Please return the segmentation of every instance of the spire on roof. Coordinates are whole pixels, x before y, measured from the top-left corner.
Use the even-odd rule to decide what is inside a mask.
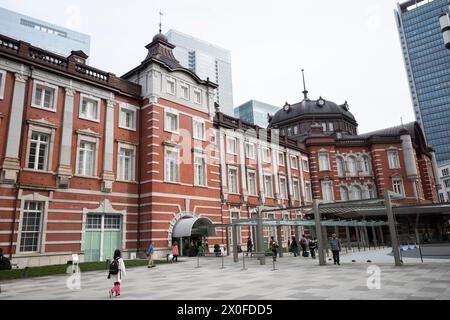
[[[303,85],[304,90],[303,91],[304,96],[304,100],[308,100],[307,93],[308,95],[308,90],[307,92],[306,87],[304,73],[304,69],[300,70],[302,71]]]
[[[163,14],[160,9],[159,14],[160,17],[159,21],[160,19],[159,26],[159,33],[162,33],[162,16]]]

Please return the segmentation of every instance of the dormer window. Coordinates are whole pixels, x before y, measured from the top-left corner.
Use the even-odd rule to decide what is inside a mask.
[[[175,93],[175,80],[171,79],[167,79],[167,93],[172,94],[170,95],[175,95],[176,91]]]
[[[197,89],[195,89],[194,92],[194,102],[198,104],[201,104],[201,91]]]

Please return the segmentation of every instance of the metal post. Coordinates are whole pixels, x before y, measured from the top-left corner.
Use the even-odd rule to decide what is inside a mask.
[[[200,267],[199,262],[200,255],[198,252],[197,257],[197,267],[195,268],[199,268]]]
[[[239,261],[238,256],[238,249],[237,238],[237,234],[238,226],[235,224],[233,224],[232,227],[232,233],[233,251],[233,260],[235,263]]]
[[[366,245],[368,248],[369,251],[370,249],[370,243],[368,235],[367,226],[364,226],[364,234]]]
[[[277,241],[279,246],[277,251],[278,251],[280,259],[282,257],[283,257],[282,234],[281,225],[279,225],[276,227],[277,233]]]
[[[346,234],[347,244],[347,248],[346,252],[351,249],[351,245],[350,236],[349,227],[347,224],[346,229]]]
[[[395,264],[397,266],[401,266],[402,264],[400,257],[400,253],[399,249],[397,236],[395,226],[395,222],[393,213],[391,200],[390,195],[388,190],[385,190],[385,203],[389,226],[391,240],[392,248],[394,256]]]
[[[326,226],[322,226],[322,233],[324,245],[324,249],[328,258],[329,254],[329,250],[328,252],[329,246],[329,240],[327,232],[327,230]]]
[[[374,245],[376,248],[378,244],[377,241],[378,243],[377,239],[375,227],[376,226],[372,225],[372,231],[373,237]]]
[[[242,270],[247,270],[246,266],[245,265],[245,255],[243,252],[243,266]]]
[[[326,263],[324,253],[324,246],[322,233],[317,231],[322,230],[321,229],[321,217],[319,207],[319,200],[315,199],[313,200],[314,212],[315,225],[317,232],[316,231],[317,235],[316,234],[318,247],[319,260],[319,264],[322,265],[326,265]]]
[[[229,250],[230,252],[229,247],[230,243],[229,242],[229,228],[227,225],[226,230],[226,241],[227,257],[229,254]]]
[[[379,230],[380,240],[384,247],[385,244],[383,230],[383,226],[379,226]]]
[[[358,251],[360,252],[361,251],[360,244],[360,238],[359,227],[357,226],[355,226],[355,232],[357,240]]]
[[[221,253],[222,265],[221,269],[222,269],[226,268],[224,266],[224,255],[222,254]]]
[[[273,260],[273,267],[272,271],[277,270],[275,267],[275,257],[271,260]]]
[[[257,229],[256,236],[257,250],[261,252],[265,252],[265,248],[263,248],[263,232],[261,212],[260,207],[258,207],[256,208],[257,214],[257,224],[256,231]],[[259,258],[260,264],[260,265],[264,265],[266,264],[265,255],[263,257]]]

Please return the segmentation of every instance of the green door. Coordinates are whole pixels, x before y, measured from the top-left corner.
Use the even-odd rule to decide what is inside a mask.
[[[85,261],[99,261],[100,259],[101,234],[101,231],[90,231],[90,230],[85,232],[85,250],[84,248],[85,256]]]
[[[87,216],[84,245],[85,261],[103,261],[112,259],[116,249],[121,249],[121,216],[115,215],[110,215],[88,214]]]
[[[115,249],[120,249],[121,237],[120,231],[113,231],[105,230],[103,234],[103,260],[108,260],[106,259],[112,260],[114,253]]]

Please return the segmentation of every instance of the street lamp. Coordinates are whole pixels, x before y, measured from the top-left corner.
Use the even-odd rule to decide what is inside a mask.
[[[443,35],[445,47],[450,50],[450,21],[449,14],[447,13],[443,13],[439,16],[440,28],[441,26],[441,31]],[[449,9],[450,7],[450,2],[449,4]]]

